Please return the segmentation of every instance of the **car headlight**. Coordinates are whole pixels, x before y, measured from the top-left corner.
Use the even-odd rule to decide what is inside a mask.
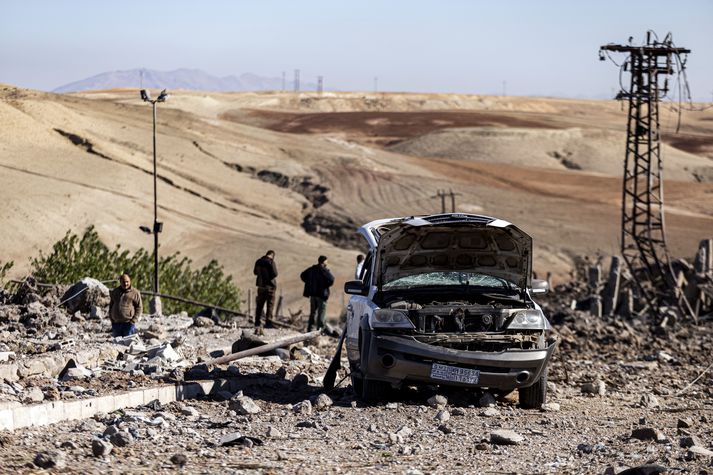
[[[378,309],[369,315],[369,323],[371,328],[406,328],[413,329],[415,327],[409,318],[406,312],[396,310],[384,309]]]
[[[529,309],[527,310],[520,310],[515,313],[507,326],[507,329],[512,330],[546,330],[551,329],[551,326],[541,311],[536,309]]]

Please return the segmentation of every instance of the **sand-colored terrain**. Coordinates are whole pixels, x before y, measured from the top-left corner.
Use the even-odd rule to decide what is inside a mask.
[[[441,204],[433,197],[438,189],[450,189],[458,194],[456,210],[498,216],[516,223],[536,238],[535,269],[565,275],[575,254],[616,253],[619,240],[621,185],[626,113],[618,102],[425,94],[378,94],[204,93],[177,91],[158,110],[159,219],[166,223],[161,238],[163,252],[180,251],[200,264],[216,257],[245,289],[253,284],[252,263],[268,248],[275,249],[285,299],[293,310],[303,305],[298,274],[321,254],[329,255],[339,286],[350,277],[356,253],[351,231],[365,221],[383,217],[438,212]],[[0,86],[0,194],[3,204],[0,260],[14,260],[16,277],[28,271],[29,259],[71,230],[78,232],[94,223],[104,241],[131,249],[151,246],[151,239],[138,229],[152,220],[151,110],[132,89],[60,95]],[[692,256],[699,240],[713,235],[713,110],[682,113],[681,131],[674,135],[678,114],[662,107],[668,240],[674,256]],[[338,313],[342,292],[336,292],[329,313]]]

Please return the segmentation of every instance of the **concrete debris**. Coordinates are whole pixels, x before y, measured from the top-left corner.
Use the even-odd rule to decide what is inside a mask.
[[[109,289],[101,282],[93,278],[85,277],[80,281],[69,287],[62,296],[61,300],[64,304],[68,312],[72,314],[78,311],[84,313],[90,313],[92,306],[99,307],[104,307],[109,305]]]
[[[660,403],[658,399],[654,394],[649,393],[645,393],[641,396],[640,403],[641,406],[647,408],[655,408],[660,406]]]
[[[450,418],[450,413],[446,410],[439,410],[435,417],[436,420],[443,423],[448,421]]]
[[[121,431],[114,434],[109,437],[110,442],[115,446],[120,447],[125,447],[133,443],[134,437],[130,433]]]
[[[105,457],[110,454],[113,449],[113,445],[109,442],[95,437],[92,441],[92,452],[95,457]]]
[[[170,459],[171,463],[180,467],[184,467],[186,464],[188,459],[187,459],[186,455],[185,455],[181,453],[177,453],[177,454],[172,455]]]

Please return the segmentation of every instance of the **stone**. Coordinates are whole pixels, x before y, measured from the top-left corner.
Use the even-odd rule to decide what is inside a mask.
[[[446,397],[442,395],[434,395],[427,400],[427,402],[431,407],[440,409],[445,408],[446,404],[447,406],[448,401]]]
[[[594,381],[582,384],[581,388],[581,392],[585,394],[592,394],[602,396],[606,395],[606,384],[602,380],[598,379]]]
[[[497,430],[490,433],[490,443],[497,445],[517,445],[524,441],[524,437],[521,435],[511,430],[502,429],[504,430]]]
[[[450,418],[450,413],[446,410],[439,410],[435,418],[437,421],[442,422],[447,422]]]
[[[560,404],[555,402],[550,402],[552,403],[546,403],[541,405],[541,410],[545,412],[556,412],[560,411]]]
[[[225,401],[229,400],[233,397],[233,393],[229,391],[225,390],[221,390],[216,392],[213,396],[216,401]]]
[[[709,457],[709,458],[713,457],[713,451],[697,445],[693,445],[695,446],[690,447],[687,452],[687,456],[688,460],[695,460],[702,457]]]
[[[280,438],[284,437],[282,433],[278,429],[271,425],[272,426],[268,426],[267,433],[265,434],[269,437],[274,438]]]
[[[452,429],[448,426],[446,424],[442,424],[437,427],[437,428],[439,431],[447,435],[453,433],[453,429]]]
[[[225,435],[219,440],[218,445],[221,446],[242,446],[250,448],[256,445],[263,445],[263,440],[254,437],[245,436],[238,432]]]
[[[104,317],[104,313],[101,307],[99,307],[95,305],[91,305],[90,307],[89,314],[89,319],[96,320],[100,320]]]
[[[643,441],[650,440],[656,441],[661,443],[667,441],[666,437],[660,430],[649,427],[645,427],[641,428],[637,428],[633,430],[630,437]]]
[[[181,453],[178,453],[171,456],[170,460],[173,464],[178,466],[181,467],[185,466],[187,462],[187,456]]]
[[[496,400],[492,393],[485,391],[480,397],[478,401],[479,408],[480,407],[486,407],[495,406],[496,404]]]
[[[317,425],[315,421],[311,420],[303,420],[305,421],[301,421],[296,424],[296,427],[301,428],[317,428]]]
[[[58,380],[62,381],[66,381],[74,379],[85,379],[92,376],[92,372],[77,363],[76,363],[74,359],[69,359],[69,360],[63,369],[58,376]]]
[[[74,450],[78,449],[78,447],[76,443],[72,441],[64,441],[59,447],[68,450]]]
[[[54,450],[50,450],[37,453],[33,461],[33,464],[41,468],[50,469],[63,469],[66,465],[66,459],[64,451]]]
[[[693,435],[688,435],[690,436],[684,436],[680,438],[679,443],[680,447],[685,448],[689,448],[695,446],[703,446],[702,442],[700,440],[697,436]]]
[[[641,407],[650,408],[655,408],[660,406],[658,398],[654,395],[650,393],[646,393],[641,396],[639,403]]]
[[[120,432],[120,429],[115,425],[111,425],[107,427],[103,433],[103,437],[110,437]]]
[[[91,313],[91,306],[103,307],[109,304],[109,289],[101,282],[96,279],[86,277],[74,284],[64,293],[60,299],[64,304],[68,312],[72,314],[78,311],[85,313]]]
[[[237,395],[229,400],[229,409],[234,411],[238,414],[243,415],[256,414],[261,412],[260,407],[250,398],[246,396],[242,395]]]
[[[312,412],[312,405],[310,401],[309,400],[305,400],[293,405],[292,409],[294,413],[305,415],[310,415]]]
[[[284,348],[278,348],[274,350],[274,352],[281,360],[285,361],[289,361],[291,360],[291,356],[290,351]]]
[[[104,457],[110,454],[113,449],[113,445],[111,443],[95,437],[92,441],[92,452],[95,457]]]
[[[118,432],[110,437],[110,442],[115,446],[121,447],[125,447],[133,443],[134,439],[130,433],[126,432]]]
[[[316,410],[320,411],[328,409],[333,403],[332,399],[327,395],[321,392],[316,398],[313,406]]]
[[[677,420],[677,428],[684,428],[682,429],[691,428],[693,425],[693,421],[689,418],[680,418],[678,419]]]
[[[180,410],[181,414],[191,417],[200,417],[200,414],[198,410],[192,406],[185,406]]]
[[[31,387],[26,391],[24,395],[25,399],[31,402],[37,403],[43,401],[45,397],[43,391],[38,387]]]
[[[198,327],[213,327],[216,323],[211,319],[207,317],[202,316],[198,316],[196,317],[195,317],[193,322],[193,326]]]
[[[388,402],[387,404],[386,402],[385,408],[389,410],[394,410],[398,409],[398,403],[394,402]]]
[[[455,407],[451,412],[451,414],[454,416],[465,416],[466,413],[464,409],[459,407]]]
[[[481,416],[486,417],[496,417],[500,415],[500,411],[497,409],[493,407],[489,407],[480,413]]]

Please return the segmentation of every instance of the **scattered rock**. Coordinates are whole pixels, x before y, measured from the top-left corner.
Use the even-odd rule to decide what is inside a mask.
[[[464,416],[466,413],[464,409],[459,407],[456,407],[452,409],[451,414],[454,416]]]
[[[181,467],[185,466],[187,462],[187,458],[184,454],[180,453],[178,453],[171,456],[170,460],[173,464],[178,466]]]
[[[500,411],[494,407],[489,407],[480,413],[481,416],[486,417],[496,417],[500,415]]]
[[[239,393],[241,395],[237,395],[230,399],[228,408],[232,410],[241,415],[256,414],[261,412],[260,407],[250,398]]]
[[[109,442],[95,437],[92,441],[92,452],[95,457],[103,457],[109,455],[113,449],[113,445]]]
[[[694,445],[687,450],[686,457],[687,460],[696,460],[703,457],[713,458],[713,451],[697,445]]]
[[[698,446],[702,447],[703,445],[699,438],[694,435],[685,436],[681,437],[679,443],[680,447],[685,448],[689,448],[694,446]]]
[[[640,402],[640,406],[647,408],[652,408],[659,407],[660,405],[658,398],[654,395],[650,393],[646,393],[641,396]]]
[[[442,422],[447,422],[450,418],[450,413],[446,410],[439,410],[435,418],[437,421]]]
[[[263,441],[261,439],[249,436],[245,436],[238,432],[234,433],[228,434],[220,438],[218,445],[221,446],[242,446],[250,448],[256,445],[263,445]]]
[[[305,415],[311,415],[312,411],[312,405],[310,401],[309,400],[305,400],[293,405],[292,409],[294,413]]]
[[[111,443],[115,446],[121,447],[125,447],[133,443],[134,439],[130,433],[126,432],[119,432],[112,435],[109,439]]]
[[[560,404],[555,402],[550,402],[552,403],[546,403],[541,405],[541,410],[545,412],[556,412],[560,411]]]
[[[453,433],[453,429],[452,429],[448,426],[445,424],[440,424],[437,429],[441,432],[445,434],[449,434]]]
[[[327,394],[322,393],[317,396],[313,406],[316,410],[320,411],[328,409],[329,407],[333,405],[333,401]]]
[[[280,438],[284,437],[283,435],[278,429],[271,425],[271,426],[268,427],[266,436],[273,438]]]
[[[490,443],[497,445],[517,445],[524,441],[524,437],[517,433],[511,430],[497,430],[490,433]]]
[[[662,475],[668,473],[668,469],[662,466],[654,464],[648,464],[626,469],[617,473],[617,475]]]
[[[193,326],[198,327],[211,327],[215,325],[215,322],[211,319],[207,317],[202,316],[198,316],[196,317],[195,317],[193,322]]]
[[[292,379],[291,384],[291,388],[294,389],[301,389],[307,387],[309,383],[309,379],[307,375],[302,373],[298,374]]]
[[[66,465],[66,459],[64,451],[54,450],[49,450],[37,453],[33,461],[35,465],[41,468],[50,469],[52,468],[57,469],[63,469]]]
[[[43,391],[38,387],[31,387],[25,392],[24,396],[27,401],[37,403],[43,401],[45,397]]]
[[[649,440],[660,442],[664,442],[668,440],[664,434],[660,430],[649,427],[644,427],[642,428],[637,428],[633,430],[630,437],[633,438],[644,441]]]
[[[180,410],[181,414],[191,417],[200,417],[200,414],[198,410],[192,406],[185,406]]]
[[[431,407],[440,409],[445,408],[446,404],[447,406],[448,401],[446,397],[442,395],[434,395],[427,400],[427,402]]]
[[[688,418],[680,418],[678,419],[677,420],[677,428],[684,428],[682,429],[690,428],[694,425],[692,419]]]
[[[592,394],[602,396],[606,395],[606,384],[602,380],[598,379],[594,381],[582,384],[581,388],[581,392],[585,394]]]

